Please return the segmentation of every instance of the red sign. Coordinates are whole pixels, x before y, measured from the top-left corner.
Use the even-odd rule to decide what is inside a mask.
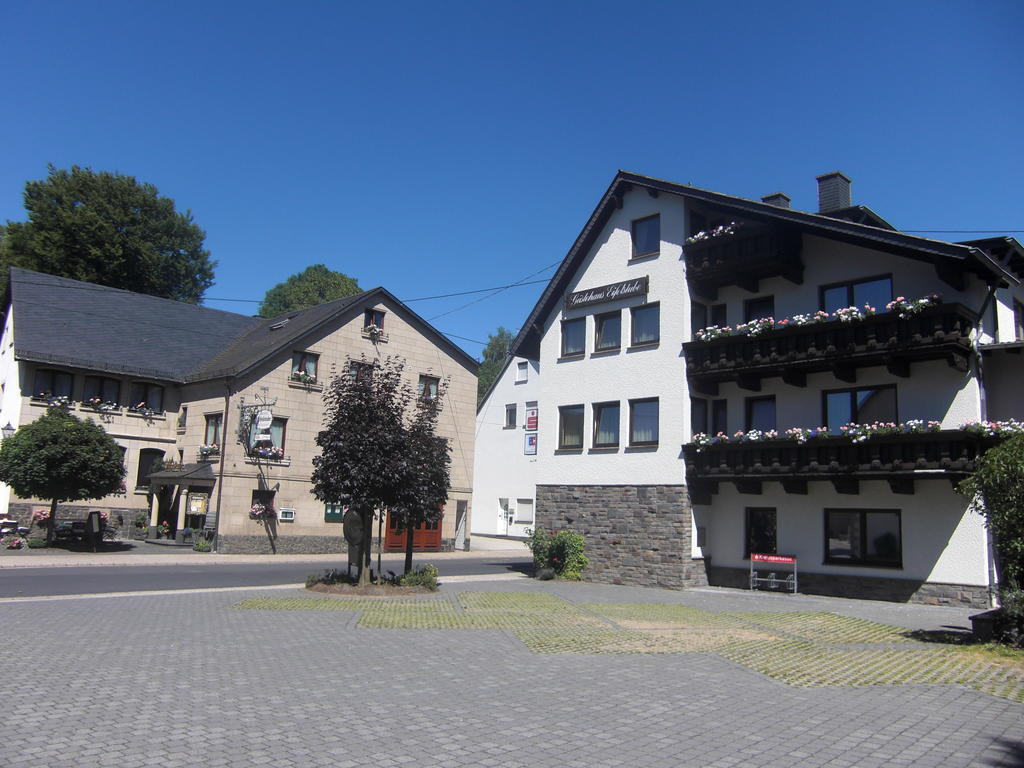
[[[535,431],[538,429],[538,408],[528,408],[526,411],[526,430]]]
[[[776,563],[795,564],[797,559],[796,556],[752,553],[750,559],[754,561]]]

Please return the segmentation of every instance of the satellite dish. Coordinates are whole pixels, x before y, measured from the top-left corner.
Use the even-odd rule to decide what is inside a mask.
[[[353,545],[357,545],[361,543],[363,538],[363,521],[361,516],[352,509],[348,509],[343,518],[343,530],[344,536],[348,543]]]

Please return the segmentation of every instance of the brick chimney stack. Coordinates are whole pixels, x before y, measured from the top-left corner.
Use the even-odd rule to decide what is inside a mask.
[[[819,213],[826,213],[850,207],[852,203],[851,187],[852,183],[851,179],[839,171],[817,176],[819,205]]]
[[[791,198],[783,192],[777,192],[761,197],[762,202],[778,207],[788,209],[790,208]]]

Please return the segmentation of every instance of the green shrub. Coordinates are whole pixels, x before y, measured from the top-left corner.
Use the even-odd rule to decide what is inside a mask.
[[[203,536],[199,536],[194,539],[193,546],[194,551],[207,553],[212,551],[212,540]]]
[[[993,639],[997,642],[1016,648],[1024,648],[1024,590],[1018,589],[1004,589],[1000,596],[1001,608],[994,618],[993,629]]]
[[[149,514],[144,512],[138,512],[133,518],[133,526],[138,529],[148,528],[149,524]]]
[[[415,569],[401,577],[398,582],[400,586],[420,586],[425,587],[432,591],[438,590],[438,569],[432,564],[427,564],[423,566]]]
[[[35,538],[27,538],[26,541],[27,546],[32,549],[41,548],[47,548],[47,540],[44,538],[33,537]]]
[[[582,573],[589,563],[584,553],[585,541],[582,535],[566,529],[555,532],[539,528],[528,531],[529,537],[526,544],[531,550],[539,579],[546,569],[550,569],[554,574],[567,579],[578,580],[582,578]]]

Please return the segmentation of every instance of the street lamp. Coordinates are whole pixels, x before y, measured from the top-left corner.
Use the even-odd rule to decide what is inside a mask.
[[[16,429],[8,421],[7,425],[0,429],[0,434],[4,440],[10,437],[15,433]]]

